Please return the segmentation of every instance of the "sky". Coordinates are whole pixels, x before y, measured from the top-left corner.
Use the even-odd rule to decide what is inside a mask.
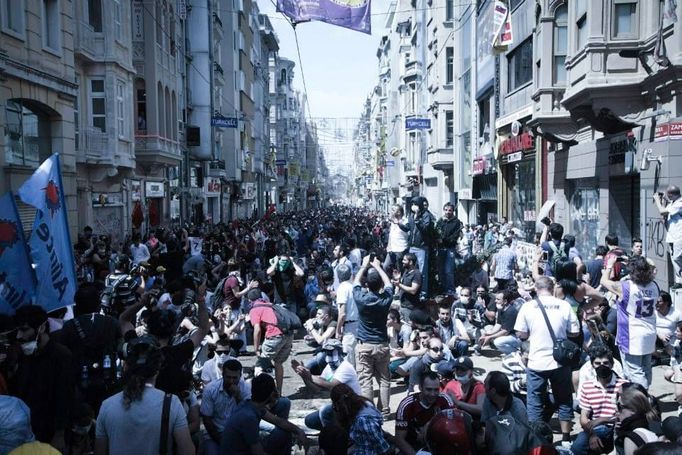
[[[312,117],[359,117],[365,98],[377,82],[378,68],[376,53],[380,39],[385,29],[386,14],[390,0],[371,0],[372,24],[372,36],[321,22],[298,23],[297,28],[302,62],[308,93]],[[293,31],[291,26],[280,13],[276,12],[275,7],[270,0],[257,0],[260,11],[269,16],[278,37],[280,46],[279,55],[296,62],[294,84],[297,89],[304,90]]]

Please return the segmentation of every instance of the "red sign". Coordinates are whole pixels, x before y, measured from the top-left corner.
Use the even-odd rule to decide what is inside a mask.
[[[663,140],[667,138],[671,140],[678,140],[682,139],[682,122],[671,122],[656,127],[654,141],[659,141]]]
[[[480,157],[482,158],[478,158],[474,159],[472,166],[472,175],[480,175],[485,174],[485,171],[487,167],[487,161],[485,157]]]
[[[527,133],[523,133],[517,136],[511,137],[503,141],[500,146],[500,155],[506,155],[525,150],[532,150],[535,146],[534,142],[534,138],[531,134]]]

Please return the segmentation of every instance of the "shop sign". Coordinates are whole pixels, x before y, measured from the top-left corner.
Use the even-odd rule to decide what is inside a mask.
[[[161,198],[165,197],[165,190],[163,182],[146,182],[145,188],[146,198]]]
[[[517,162],[522,160],[523,154],[522,152],[514,152],[516,153],[509,154],[507,157],[507,163],[512,163]]]
[[[625,154],[628,152],[636,153],[637,149],[637,139],[632,131],[628,131],[627,133],[618,136],[611,139],[609,149],[609,164],[625,163]]]
[[[133,41],[144,41],[144,17],[143,4],[139,2],[133,2],[132,8],[133,12],[132,24],[133,38],[132,36]]]
[[[213,116],[211,120],[211,125],[213,126],[227,128],[238,128],[238,119],[235,117]]]
[[[484,156],[479,158],[475,158],[472,165],[472,175],[481,175],[485,174],[487,166],[487,160]]]
[[[278,159],[276,160],[275,161],[275,165],[278,166],[286,166],[287,162],[285,159]]]
[[[462,200],[472,200],[473,198],[473,192],[471,188],[464,188],[459,190],[458,195],[459,199]]]
[[[221,186],[220,179],[214,178],[211,178],[207,179],[206,187],[206,191],[207,195],[219,195],[221,191]]]
[[[682,122],[670,122],[656,127],[654,141],[657,142],[665,140],[682,140]]]
[[[243,199],[250,200],[255,199],[256,195],[256,184],[254,183],[244,183],[243,186],[244,186]]]
[[[395,165],[395,160],[386,160],[386,167],[394,167]]]
[[[92,201],[92,207],[118,206],[123,205],[121,195],[120,193],[99,193],[93,192]]]
[[[133,202],[140,201],[142,198],[141,187],[141,181],[137,180],[132,180],[131,183],[131,199]]]
[[[431,120],[424,118],[409,118],[405,120],[405,126],[406,130],[427,129],[431,129]]]
[[[292,177],[295,177],[299,175],[299,164],[297,163],[289,163],[288,167],[289,171],[289,175]]]
[[[500,155],[508,155],[513,153],[520,152],[526,150],[533,150],[535,146],[534,141],[534,137],[529,133],[523,133],[515,137],[511,137],[503,141],[500,146]]]

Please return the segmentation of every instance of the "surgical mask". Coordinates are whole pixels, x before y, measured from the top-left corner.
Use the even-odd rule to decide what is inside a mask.
[[[467,384],[471,379],[472,378],[468,375],[466,374],[461,376],[459,375],[455,375],[455,379],[463,385]]]
[[[38,343],[37,340],[32,340],[34,341],[25,342],[21,344],[21,348],[24,354],[28,356],[33,355],[36,351],[38,347]]]
[[[605,365],[601,365],[595,368],[596,376],[601,379],[608,379],[611,377],[612,373],[612,369],[609,367]]]
[[[502,304],[496,304],[497,311],[498,310],[502,310],[504,309],[504,305]]]
[[[280,260],[278,264],[278,267],[280,271],[282,271],[286,270],[289,266],[291,262],[288,260]]]
[[[464,297],[462,297],[460,298],[460,302],[465,305],[468,305],[470,301],[470,297],[468,296]]]
[[[78,426],[74,425],[71,430],[76,434],[83,436],[88,434],[92,426],[92,421],[89,425],[85,426]]]

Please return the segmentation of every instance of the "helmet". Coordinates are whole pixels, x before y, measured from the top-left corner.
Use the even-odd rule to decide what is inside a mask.
[[[462,455],[469,455],[474,453],[474,442],[471,437],[472,431],[471,425],[472,419],[470,415],[462,411],[455,409],[449,409],[441,411],[435,415],[429,423],[426,432],[426,439],[429,449],[433,455],[443,455],[455,453]]]

